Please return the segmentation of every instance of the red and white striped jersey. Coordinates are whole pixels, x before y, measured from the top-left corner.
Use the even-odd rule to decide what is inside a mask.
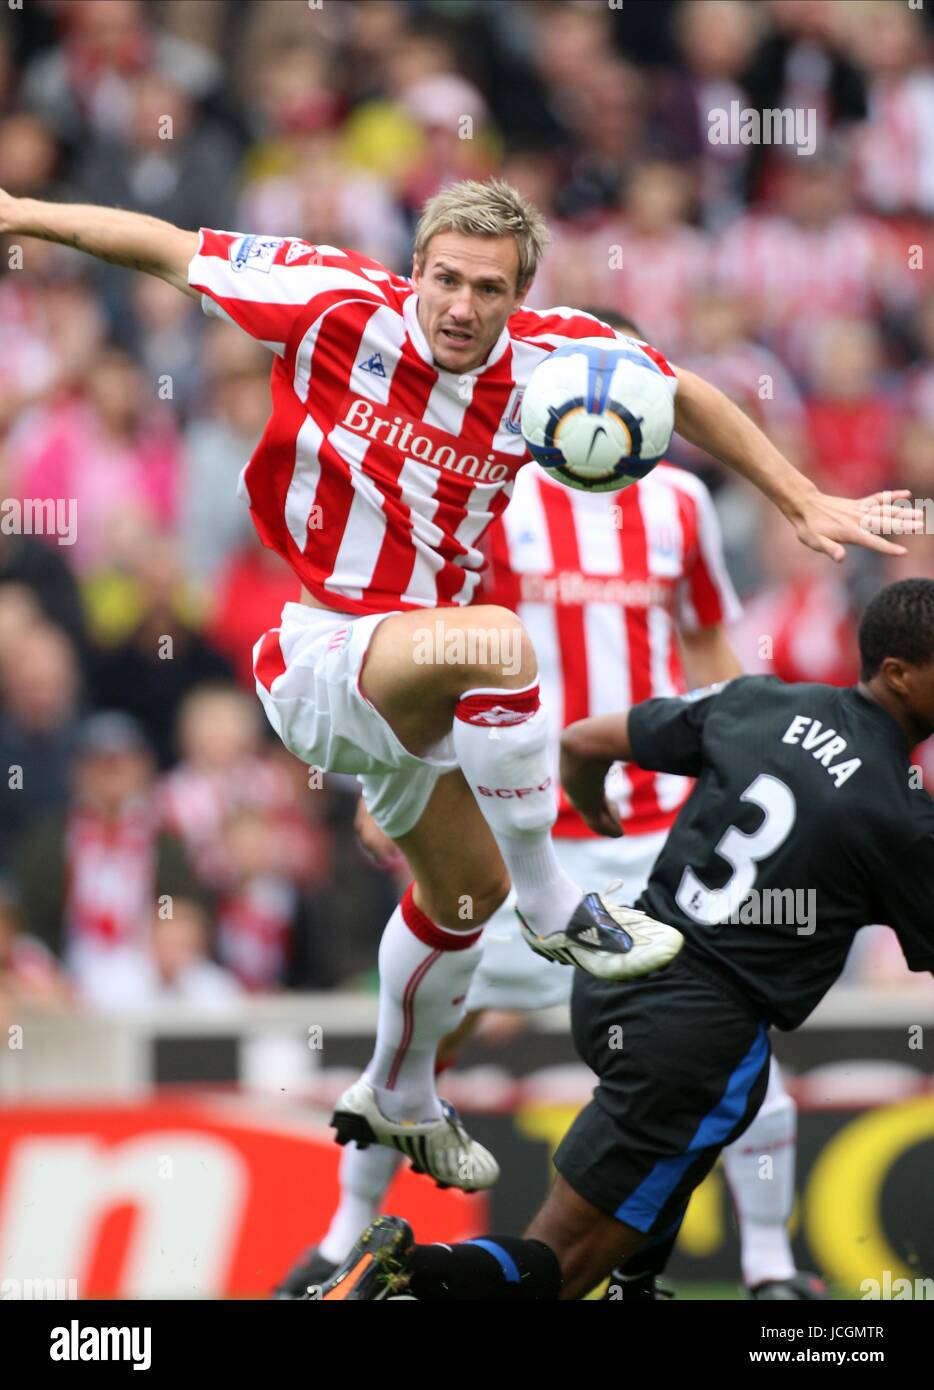
[[[618,712],[646,699],[682,693],[687,687],[675,633],[678,629],[690,632],[737,619],[740,607],[724,564],[719,526],[709,493],[698,477],[662,463],[642,481],[620,492],[593,494],[568,489],[537,468],[526,469],[517,480],[512,503],[485,541],[491,560],[479,601],[499,603],[517,612],[531,636],[538,660],[543,707],[547,708],[555,760],[561,729],[580,718]],[[625,832],[644,835],[671,826],[691,787],[687,779],[626,764],[613,768],[607,791],[617,803]],[[554,834],[571,838],[592,835],[562,794]]]
[[[618,337],[601,321],[568,308],[513,313],[483,366],[459,375],[436,367],[417,318],[417,297],[411,282],[358,253],[292,239],[266,238],[203,230],[189,269],[189,283],[202,293],[205,310],[227,318],[274,350],[272,417],[240,481],[262,541],[282,556],[316,599],[338,610],[358,614],[469,603],[474,594],[484,559],[477,541],[508,503],[515,475],[529,459],[519,429],[520,397],[534,367],[562,343],[589,336]],[[664,358],[648,347],[649,353],[676,386],[676,377]]]

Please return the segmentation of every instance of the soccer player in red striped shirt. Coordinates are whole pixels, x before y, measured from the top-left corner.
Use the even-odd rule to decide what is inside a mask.
[[[535,647],[544,708],[548,716],[551,766],[557,771],[561,729],[579,720],[731,679],[743,672],[723,630],[739,617],[740,607],[724,563],[720,530],[712,499],[700,478],[662,462],[637,484],[617,494],[574,492],[536,468],[519,472],[510,507],[491,527],[484,542],[490,561],[477,595],[480,602],[501,604],[518,614]],[[796,1270],[787,1232],[794,1191],[796,1111],[773,1057],[767,1096],[746,1133],[724,1151],[724,1166],[738,1216],[744,1284],[755,1299],[820,1298],[821,1282]],[[622,902],[632,904],[646,887],[654,862],[693,784],[686,778],[645,770],[631,763],[616,764],[607,788],[624,832],[623,839],[601,837],[590,829],[561,790],[553,835],[559,862],[573,880],[599,886],[621,879]],[[570,971],[530,955],[519,933],[511,895],[484,927],[482,958],[468,989],[464,1024],[441,1047],[447,1058],[487,1010],[530,1012],[570,1001]],[[299,1258],[277,1289],[277,1298],[300,1297],[332,1276],[380,1210],[401,1155],[385,1148],[348,1146],[340,1164],[340,1200],[325,1236]],[[622,1297],[642,1299],[655,1295],[654,1272],[615,1275]],[[361,839],[379,863],[391,864],[394,845],[358,814]],[[593,311],[620,332],[641,336],[632,324],[609,311]],[[771,1180],[760,1180],[762,1157],[771,1161]],[[654,1269],[662,1252],[652,1249]]]
[[[433,1087],[434,1046],[459,1018],[484,925],[512,887],[539,948],[612,979],[642,973],[668,961],[681,944],[671,928],[582,893],[560,867],[550,838],[556,810],[533,644],[515,614],[489,604],[467,608],[483,567],[478,539],[507,504],[516,471],[529,460],[516,424],[520,395],[534,366],[559,345],[579,337],[616,337],[609,326],[571,309],[533,312],[522,307],[547,237],[542,216],[506,184],[453,184],[427,202],[417,229],[412,277],[402,278],[362,255],[297,239],[185,231],[145,215],[80,205],[56,205],[0,194],[0,232],[36,236],[157,275],[267,344],[274,355],[271,418],[241,482],[261,539],[285,558],[302,584],[302,603],[286,604],[280,626],[263,636],[254,652],[258,694],[284,744],[313,766],[360,775],[369,809],[411,864],[416,881],[384,933],[380,956],[382,990],[376,1051],[365,1076],[337,1104],[338,1136],[398,1147],[439,1180],[473,1190],[496,1181],[496,1162],[439,1102]],[[904,492],[855,501],[825,496],[793,467],[737,407],[701,378],[654,355],[675,390],[675,426],[685,437],[763,489],[809,546],[841,560],[847,541],[892,555],[904,551],[883,535]],[[899,523],[921,526],[920,513],[905,508]]]

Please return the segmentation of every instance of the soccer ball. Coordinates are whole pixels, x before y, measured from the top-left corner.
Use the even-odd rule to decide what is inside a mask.
[[[636,341],[593,337],[559,347],[533,370],[520,407],[522,435],[531,455],[549,475],[571,487],[589,491],[615,491],[641,479],[661,460],[668,446],[675,421],[671,381]]]

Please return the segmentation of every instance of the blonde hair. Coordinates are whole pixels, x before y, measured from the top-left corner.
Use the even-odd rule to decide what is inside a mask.
[[[466,180],[447,186],[425,203],[415,230],[415,254],[419,267],[423,269],[428,243],[436,234],[449,231],[475,236],[515,236],[519,259],[517,290],[525,289],[532,281],[548,241],[547,225],[541,213],[514,188],[503,180],[493,179],[486,181]]]

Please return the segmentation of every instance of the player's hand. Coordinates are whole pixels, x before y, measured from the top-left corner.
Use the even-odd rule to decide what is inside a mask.
[[[907,489],[876,492],[862,499],[848,499],[831,496],[816,490],[805,497],[796,514],[789,516],[799,540],[812,549],[828,556],[839,564],[846,556],[845,543],[856,544],[885,555],[898,556],[906,554],[906,547],[886,537],[919,533],[924,530],[924,515],[920,508],[904,505],[912,495]]]
[[[617,838],[623,835],[618,812],[610,807],[605,792],[605,782],[609,764],[606,759],[590,757],[581,753],[574,747],[572,738],[567,730],[562,740],[560,758],[560,780],[567,797],[589,827],[600,835]]]
[[[404,866],[406,859],[390,838],[381,831],[372,817],[368,812],[362,796],[358,801],[354,818],[354,828],[364,850],[368,855],[380,868],[394,872]]]
[[[15,213],[18,200],[4,190],[0,189],[0,234],[14,231],[16,227],[16,220]]]
[[[618,811],[611,808],[605,797],[601,806],[591,807],[577,804],[569,794],[569,799],[590,829],[603,836],[615,838],[620,838],[624,833],[620,824]]]

